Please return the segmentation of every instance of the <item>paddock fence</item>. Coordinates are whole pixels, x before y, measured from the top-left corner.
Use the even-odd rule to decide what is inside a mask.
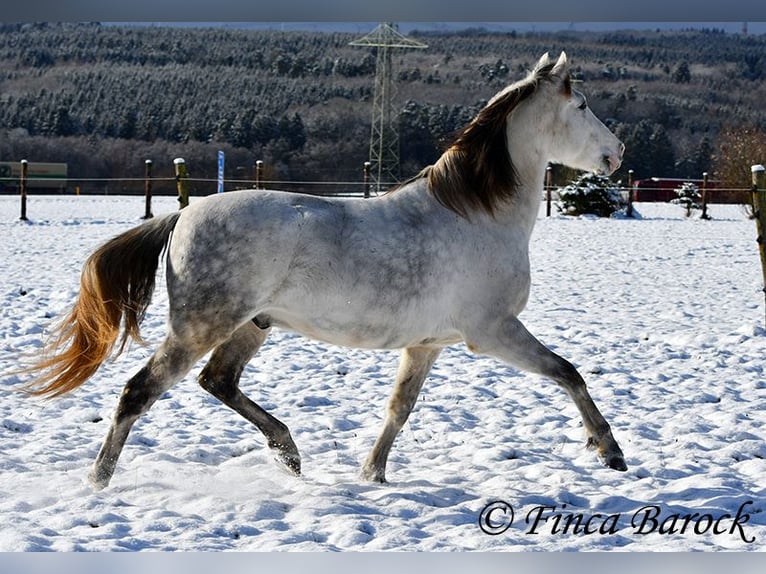
[[[28,174],[28,161],[21,160],[17,176],[0,176],[0,189],[5,194],[18,194],[21,202],[21,220],[27,220],[27,196],[36,194],[103,195],[143,195],[145,199],[144,218],[152,217],[151,203],[153,195],[176,195],[181,209],[189,205],[189,197],[243,189],[268,189],[322,196],[373,198],[376,194],[370,177],[371,163],[366,161],[359,171],[360,176],[358,180],[336,181],[286,180],[265,177],[268,172],[263,161],[259,160],[254,163],[252,177],[218,178],[193,177],[184,160],[179,157],[173,161],[174,177],[153,175],[153,162],[146,159],[144,176],[103,178],[69,177],[48,188],[51,179]],[[709,179],[706,172],[698,179],[649,178],[640,180],[635,179],[633,170],[628,170],[627,185],[616,184],[614,188],[626,204],[626,216],[633,216],[633,202],[666,202],[675,197],[674,188],[685,182],[694,183],[700,191],[702,218],[708,219],[707,209],[709,204],[741,204],[753,208],[753,194],[751,188],[727,188]],[[559,201],[558,191],[562,187],[552,184],[552,168],[548,167],[540,199],[546,204],[546,216],[552,216],[554,202]],[[382,188],[387,190],[395,187],[398,182],[390,182]]]

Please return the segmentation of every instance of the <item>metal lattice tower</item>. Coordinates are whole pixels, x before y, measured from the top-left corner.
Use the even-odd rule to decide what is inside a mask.
[[[399,140],[398,115],[394,107],[395,85],[392,72],[392,54],[394,49],[425,49],[427,45],[402,35],[393,24],[382,23],[371,32],[358,40],[349,43],[353,46],[377,48],[376,73],[371,126],[370,146],[371,180],[374,191],[380,192],[383,185],[399,182]]]

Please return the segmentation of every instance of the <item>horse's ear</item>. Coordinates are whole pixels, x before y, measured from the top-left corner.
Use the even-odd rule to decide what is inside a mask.
[[[544,67],[550,64],[549,52],[545,52],[540,58],[535,66],[535,70],[539,70]]]
[[[566,54],[563,50],[558,59],[551,72],[552,74],[557,75],[561,77],[566,77],[569,73],[569,66]]]
[[[556,63],[551,71],[551,75],[560,79],[562,92],[568,97],[571,93],[571,82],[569,66],[566,54],[563,50]]]

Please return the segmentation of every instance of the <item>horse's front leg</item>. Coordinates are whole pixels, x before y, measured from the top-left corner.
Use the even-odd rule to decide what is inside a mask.
[[[547,348],[532,335],[516,317],[510,316],[497,321],[466,337],[469,348],[475,352],[492,355],[523,370],[546,376],[564,388],[574,402],[580,413],[588,436],[587,446],[596,449],[599,458],[604,465],[616,470],[623,471],[627,470],[622,451],[613,436],[609,425],[598,409],[587,391],[586,383],[573,365]]]
[[[385,475],[385,469],[390,450],[397,435],[408,418],[415,404],[420,391],[427,375],[441,351],[441,348],[421,347],[412,347],[403,350],[397,374],[395,386],[389,401],[384,427],[363,466],[361,476],[368,481],[386,482]]]

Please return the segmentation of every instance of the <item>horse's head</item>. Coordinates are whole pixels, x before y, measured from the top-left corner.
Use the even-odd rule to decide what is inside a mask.
[[[458,133],[452,143],[435,164],[422,172],[428,179],[429,189],[441,204],[465,217],[477,209],[493,215],[496,209],[513,198],[522,183],[536,188],[548,162],[560,163],[576,169],[610,174],[620,167],[624,146],[590,110],[583,95],[572,88],[567,56],[563,53],[554,64],[545,53],[526,78],[507,87],[494,96],[472,121]]]
[[[528,100],[515,111],[520,121],[509,122],[509,129],[529,129],[529,139],[522,138],[516,133],[516,141],[536,142],[548,161],[563,164],[576,169],[611,174],[617,170],[621,164],[625,145],[591,112],[584,94],[573,88],[566,55],[563,51],[554,65],[546,52],[538,62],[532,75],[539,76],[538,88]]]

